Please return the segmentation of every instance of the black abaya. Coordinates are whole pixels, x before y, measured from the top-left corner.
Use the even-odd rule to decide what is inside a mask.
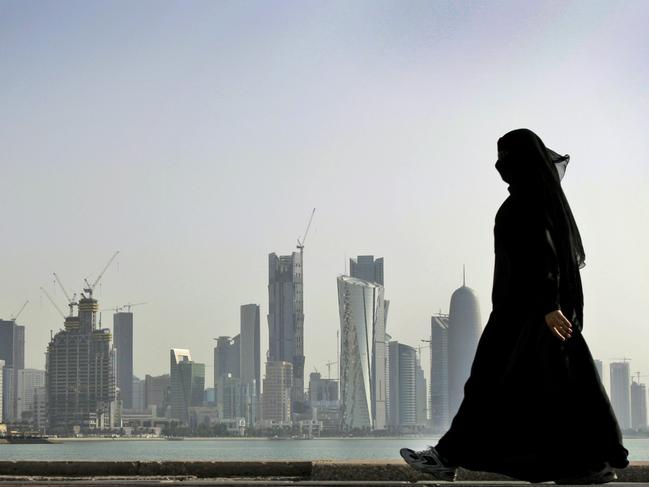
[[[628,465],[627,450],[623,447],[620,430],[582,333],[582,294],[577,261],[562,258],[557,226],[539,208],[538,202],[530,204],[529,195],[510,185],[510,195],[498,211],[494,230],[495,244],[495,265],[492,297],[493,309],[479,342],[469,378],[465,385],[463,401],[448,431],[435,448],[450,464],[474,470],[497,472],[524,480],[543,481],[560,479],[602,469],[607,461],[612,467],[623,468]],[[544,320],[545,314],[560,308],[573,325],[573,336],[564,342],[553,335]]]

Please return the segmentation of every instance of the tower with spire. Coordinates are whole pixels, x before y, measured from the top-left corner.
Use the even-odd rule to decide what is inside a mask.
[[[466,285],[466,266],[463,264],[462,286],[454,291],[450,302],[448,332],[448,363],[449,415],[451,419],[456,414],[463,397],[463,391],[464,385],[469,376],[470,370],[482,329],[478,297],[475,291]]]

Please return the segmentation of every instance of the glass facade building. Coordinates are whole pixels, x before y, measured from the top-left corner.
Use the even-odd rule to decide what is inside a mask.
[[[416,351],[413,347],[392,340],[389,344],[389,381],[390,385],[389,408],[388,414],[390,427],[396,431],[406,431],[414,429],[417,424],[417,362]]]
[[[387,387],[384,290],[382,285],[349,276],[339,276],[337,281],[341,334],[340,353],[340,391],[342,426],[346,430],[359,429],[381,430],[387,427]]]
[[[186,424],[189,424],[189,408],[203,406],[205,383],[205,368],[204,364],[192,362],[189,350],[183,349],[171,349],[170,354],[170,386],[171,412],[172,418],[177,419]]]
[[[447,315],[439,315],[431,316],[431,327],[430,360],[431,367],[430,376],[430,419],[433,432],[438,433],[446,432],[450,424],[449,409],[448,368],[448,326],[449,320]]]

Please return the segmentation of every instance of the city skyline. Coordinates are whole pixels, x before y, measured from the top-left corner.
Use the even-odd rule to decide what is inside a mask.
[[[96,291],[102,310],[130,302],[151,302],[136,311],[134,373],[139,377],[169,372],[164,352],[171,347],[189,348],[199,363],[211,364],[210,337],[237,334],[240,304],[259,302],[261,317],[267,315],[267,252],[291,253],[312,207],[318,208],[304,256],[304,372],[335,360],[338,313],[333,275],[345,272],[347,256],[372,253],[385,257],[390,301],[390,327],[396,339],[413,345],[428,335],[430,315],[447,310],[448,293],[459,285],[462,264],[467,264],[467,283],[477,292],[486,322],[493,269],[493,218],[507,191],[494,168],[497,138],[514,127],[531,127],[553,148],[572,157],[563,183],[584,240],[585,335],[595,357],[630,356],[635,370],[649,370],[642,344],[649,340],[649,329],[640,321],[649,314],[649,228],[647,148],[647,3],[583,2],[558,7],[554,2],[481,4],[413,1],[407,8],[392,4],[333,2],[288,7],[197,2],[189,9],[170,2],[144,3],[127,10],[122,3],[73,2],[62,4],[7,3],[0,18],[3,115],[0,121],[6,184],[3,194],[5,227],[12,237],[0,242],[4,278],[0,284],[0,316],[6,319],[30,299],[18,322],[25,326],[26,368],[44,369],[44,349],[62,321],[37,288],[43,285],[62,308],[67,302],[51,282],[51,272],[59,272],[72,292],[82,287],[83,278],[96,275],[113,248],[123,251]],[[261,323],[262,351],[267,345],[267,328]]]
[[[365,255],[350,259],[350,269],[355,276],[338,275],[343,377],[341,384],[343,422],[350,421],[344,428],[397,429],[401,432],[427,427],[438,429],[445,421],[439,414],[446,407],[434,398],[443,396],[447,385],[447,398],[451,399],[454,373],[466,367],[481,328],[479,305],[475,292],[464,283],[451,294],[450,315],[432,315],[430,336],[431,356],[438,362],[432,363],[430,397],[421,363],[421,351],[395,340],[386,332],[387,302],[384,298],[383,275],[384,259]],[[241,304],[240,334],[233,337],[220,336],[214,351],[214,365],[221,379],[214,384],[215,404],[205,394],[205,364],[193,362],[189,350],[171,349],[169,404],[171,417],[194,424],[214,415],[208,406],[216,406],[220,419],[233,420],[244,417],[247,425],[255,425],[258,409],[256,379],[259,360],[259,304]],[[92,286],[88,283],[79,301],[70,306],[72,313],[77,305],[80,313],[65,317],[65,331],[60,331],[52,340],[48,349],[50,381],[48,395],[71,380],[94,391],[92,367],[86,371],[67,365],[71,353],[73,365],[88,352],[86,364],[96,363],[98,375],[113,373],[100,380],[102,384],[112,384],[107,390],[97,391],[96,401],[109,401],[97,406],[97,416],[86,408],[67,410],[68,400],[49,403],[49,418],[63,417],[50,425],[54,429],[70,428],[72,415],[89,415],[87,420],[81,419],[81,428],[111,424],[119,406],[110,404],[115,397],[115,386],[120,373],[120,358],[118,343],[122,343],[123,355],[128,366],[134,350],[123,347],[132,341],[133,313],[115,309],[114,324],[122,336],[111,345],[110,331],[102,327],[98,314],[99,304],[92,292],[101,278],[101,273]],[[640,381],[641,373],[635,373],[636,381],[631,381],[630,358],[610,363],[610,397],[622,429],[646,430],[646,386]],[[16,370],[18,381],[10,379],[18,388],[13,400],[17,405],[14,421],[25,413],[40,426],[44,416],[45,371],[26,368]],[[273,370],[273,375],[264,377],[264,384],[272,385],[269,406],[276,409],[274,418],[264,418],[266,427],[273,421],[285,422],[291,415],[291,402],[285,402],[292,394],[293,372],[291,362],[271,361],[266,362],[266,371]],[[12,320],[0,322],[0,331],[11,339],[3,340],[0,358],[11,362],[24,355],[23,328]],[[142,408],[150,405],[146,399],[150,375],[143,381],[137,380]],[[291,379],[278,389],[273,387],[284,380],[272,368],[286,363]],[[326,408],[323,418],[334,419],[328,404],[320,404]],[[426,413],[428,400],[432,407],[430,425]],[[102,356],[99,362],[88,360],[95,352]],[[245,382],[240,372],[249,368]],[[601,375],[602,360],[595,361]],[[83,342],[91,347],[84,353]],[[447,337],[446,329],[455,331]],[[160,398],[152,403],[160,406]],[[251,351],[242,355],[244,349]]]
[[[206,383],[211,383],[215,378],[209,374],[213,368],[215,348],[211,348],[208,357],[204,362],[206,365],[206,372],[205,377]],[[21,332],[21,341],[26,342],[24,338],[27,330],[29,329],[29,323],[26,324],[22,318],[13,322],[12,320],[4,320],[0,319],[0,322],[8,324],[13,323],[18,327]],[[150,368],[140,371],[132,372],[132,377],[137,377],[147,375],[154,375],[168,373],[168,367],[160,370],[153,370]],[[23,359],[24,367],[25,369],[45,370],[45,364],[43,363],[42,367],[29,367],[30,360],[26,348]],[[123,315],[128,313],[123,312],[121,307],[107,309],[103,307],[103,303],[99,303],[104,311],[114,311],[113,318],[111,321],[116,320],[119,315]],[[416,343],[420,341],[426,341],[430,336],[430,328],[428,331],[428,335],[425,335],[426,330],[422,330],[422,335],[411,340],[407,343]],[[602,363],[609,364],[614,363],[620,359],[615,358],[595,359],[598,370]],[[610,379],[607,373],[600,376],[605,387],[610,391]],[[463,284],[456,291],[461,290],[465,288],[470,290],[475,297],[476,295],[473,289],[468,288],[466,285],[466,272],[464,269],[463,274]],[[253,304],[242,304],[238,307],[243,308],[247,306],[254,306],[257,310],[258,314],[263,309],[264,305],[255,303]],[[266,342],[261,342],[260,345],[262,351],[264,350],[268,351],[269,343],[267,339]],[[428,320],[435,317],[435,315],[444,316],[444,314],[440,314],[444,308],[440,308],[438,313],[433,313],[428,316]],[[380,260],[380,266],[381,278],[383,271],[383,258],[376,259],[377,265]],[[137,335],[137,324],[131,332],[130,340],[134,340],[133,335]],[[486,318],[483,317],[480,322],[480,332],[486,323]],[[59,320],[63,326],[58,331],[65,329],[65,321],[73,315],[69,315],[65,320]],[[336,348],[329,354],[328,359],[335,358]],[[645,370],[634,366],[633,373],[635,375],[639,369],[639,372]],[[131,327],[133,327],[133,312],[129,311],[131,323]],[[109,328],[113,334],[112,338],[113,342],[115,341],[114,330],[114,326]],[[305,361],[310,362],[308,355],[309,349],[305,353]],[[637,357],[633,358],[634,363],[643,362]],[[386,308],[386,316],[387,314],[387,306],[390,301],[385,298]],[[395,335],[402,343],[406,340],[402,340],[400,335]],[[368,257],[373,258],[373,255],[358,256],[366,258]],[[63,307],[60,301],[56,304],[62,309]],[[175,348],[172,344],[165,344],[165,346]],[[131,304],[127,304],[122,307],[127,307],[134,306]],[[304,392],[306,393],[308,384],[305,383],[305,387]],[[325,363],[319,363],[316,365],[321,366],[327,364]],[[132,351],[134,356],[137,356],[137,351]],[[430,380],[430,375],[427,375],[425,379]],[[238,340],[239,338],[238,334],[233,338]],[[101,318],[101,313],[97,313],[98,317]],[[44,299],[46,298],[41,293],[41,298]],[[220,338],[230,338],[225,335]],[[261,357],[262,365],[264,361],[263,357]],[[480,312],[478,309],[478,316],[480,316]],[[447,307],[450,311],[451,306]],[[138,303],[141,304],[149,304],[147,303]],[[350,263],[353,259],[349,259]],[[240,330],[238,328],[233,331]],[[267,348],[263,348],[265,344]],[[430,374],[429,370],[426,374]],[[448,314],[446,314],[447,319],[448,319]],[[115,343],[115,348],[118,348]],[[211,381],[207,379],[212,379]]]

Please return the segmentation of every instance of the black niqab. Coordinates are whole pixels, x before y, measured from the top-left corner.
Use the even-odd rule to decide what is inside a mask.
[[[498,140],[499,157],[496,167],[504,181],[510,185],[510,191],[524,199],[532,211],[543,218],[546,223],[550,225],[550,231],[557,245],[560,259],[582,268],[585,264],[585,255],[580,235],[569,204],[560,184],[561,179],[557,164],[566,165],[570,156],[561,156],[546,147],[541,139],[529,129],[517,129],[506,134]]]

